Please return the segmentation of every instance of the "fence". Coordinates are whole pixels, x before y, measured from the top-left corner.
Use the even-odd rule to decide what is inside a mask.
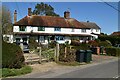
[[[55,62],[59,61],[59,44],[55,44],[57,45],[53,48],[46,47],[42,46],[44,47],[38,47],[37,50],[30,51],[30,53],[25,53],[24,55],[25,59],[25,63],[29,64],[30,62],[32,64],[36,62],[41,63],[45,61],[52,61],[50,60],[55,61],[57,61]]]

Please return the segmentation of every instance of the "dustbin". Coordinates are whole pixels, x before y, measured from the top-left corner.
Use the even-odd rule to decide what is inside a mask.
[[[76,61],[79,62],[84,62],[84,58],[85,50],[77,50],[76,53]]]
[[[84,61],[88,63],[91,61],[92,61],[92,51],[90,50],[86,50],[84,57]]]

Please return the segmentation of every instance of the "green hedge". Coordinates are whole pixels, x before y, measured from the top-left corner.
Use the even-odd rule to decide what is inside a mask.
[[[120,44],[120,36],[110,36],[104,35],[106,36],[99,36],[98,40],[99,38],[101,41],[105,41],[108,40],[113,44],[111,45]]]
[[[112,56],[119,56],[120,58],[120,48],[117,48],[113,47],[111,48],[106,48],[106,51],[107,55]]]
[[[2,44],[2,68],[21,68],[24,64],[24,59],[25,61],[22,50],[21,49],[18,45],[9,43],[7,43],[3,41]]]

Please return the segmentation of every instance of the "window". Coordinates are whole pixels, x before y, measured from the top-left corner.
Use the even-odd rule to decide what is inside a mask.
[[[72,30],[73,33],[75,31],[73,27]]]
[[[64,40],[64,37],[62,36],[56,36],[55,39],[55,40],[59,41],[57,40]]]
[[[16,38],[16,44],[20,45],[20,38]]]
[[[91,32],[93,32],[93,29],[91,29]]]
[[[25,31],[26,30],[26,26],[19,26],[19,31]]]
[[[96,29],[96,32],[100,31],[98,30],[100,29]]]
[[[61,28],[54,28],[54,31],[61,31]]]
[[[44,36],[39,36],[39,42],[45,42],[45,40]]]
[[[45,31],[45,27],[38,27],[38,31]]]
[[[81,32],[85,33],[86,31],[86,29],[81,29]]]

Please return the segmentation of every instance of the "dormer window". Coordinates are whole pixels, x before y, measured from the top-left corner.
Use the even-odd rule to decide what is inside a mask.
[[[86,29],[81,29],[82,34],[83,33],[86,33]]]
[[[26,31],[26,26],[19,26],[19,31]]]
[[[45,27],[38,27],[38,31],[45,31]]]
[[[61,31],[61,28],[54,28],[54,31]]]

